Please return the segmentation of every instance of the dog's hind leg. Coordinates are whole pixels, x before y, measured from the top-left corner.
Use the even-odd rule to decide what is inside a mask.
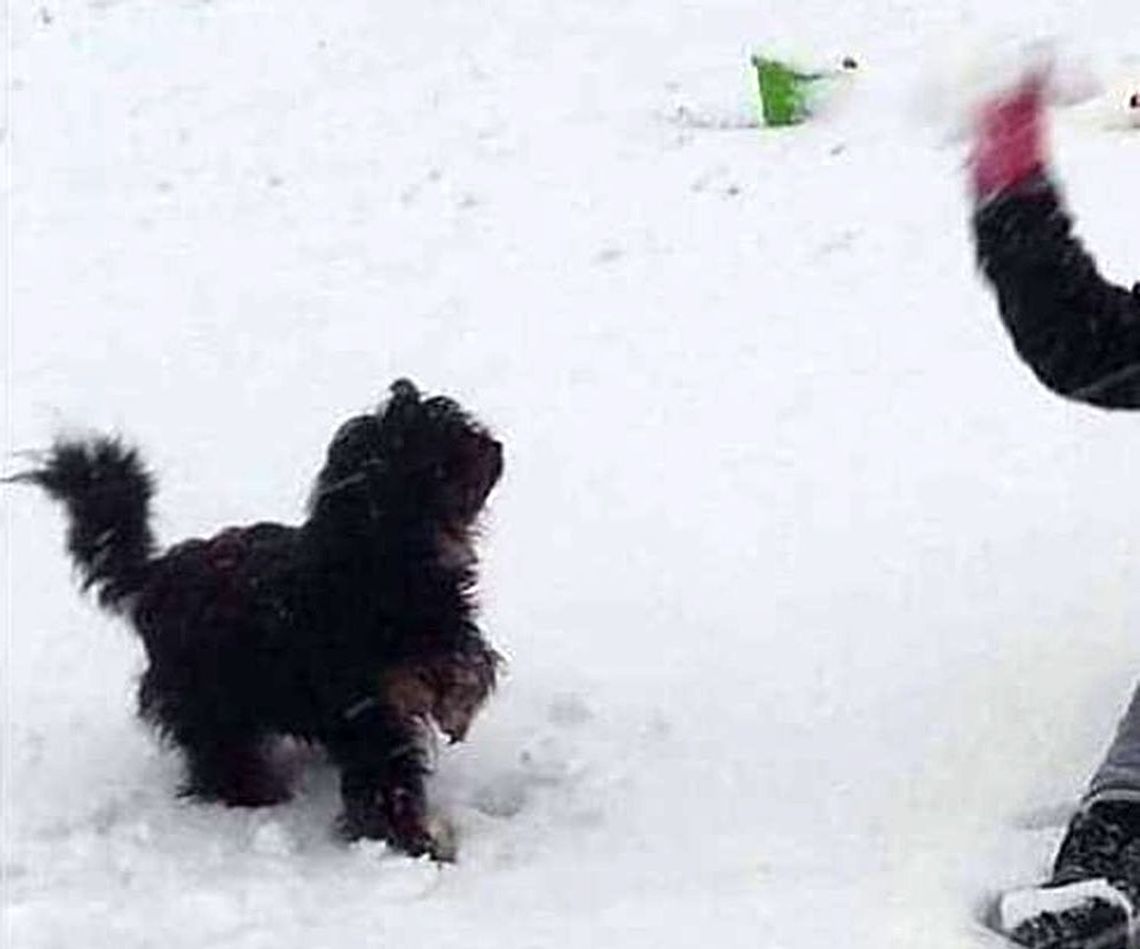
[[[290,798],[289,782],[274,765],[269,741],[265,736],[240,734],[231,732],[196,733],[192,738],[185,733],[175,736],[186,757],[188,775],[181,792],[186,796],[204,800],[219,801],[231,806],[246,807],[267,806],[282,803]]]
[[[187,774],[180,791],[182,796],[246,807],[266,806],[285,802],[290,796],[288,777],[274,762],[272,737],[249,723],[248,716],[219,722],[219,716],[185,697],[193,692],[185,678],[167,668],[150,665],[139,682],[138,699],[140,716],[154,726],[184,754]]]

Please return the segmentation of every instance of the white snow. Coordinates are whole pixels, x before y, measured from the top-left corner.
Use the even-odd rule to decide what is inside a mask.
[[[931,68],[960,33],[1057,36],[1111,81],[1136,69],[1140,19],[1134,0],[873,0],[459,2],[379,3],[375,0],[42,0],[11,5],[4,147],[9,170],[5,458],[72,429],[117,429],[138,442],[160,475],[159,532],[168,541],[255,519],[295,520],[332,427],[403,374],[466,401],[503,434],[509,463],[484,540],[486,628],[511,660],[510,677],[464,748],[443,751],[433,794],[459,829],[460,862],[444,868],[330,840],[336,776],[310,761],[294,803],[253,814],[175,801],[178,765],[131,716],[139,645],[73,591],[58,511],[29,490],[5,489],[3,922],[7,947],[623,947],[959,947],[991,944],[974,916],[987,891],[1038,878],[1140,669],[1140,418],[1066,404],[1045,392],[1015,358],[971,261],[958,146],[921,118]],[[1140,136],[1056,114],[1057,161],[1086,239],[1116,280],[1140,277]],[[787,131],[753,128],[747,55],[768,46],[860,60],[851,94],[822,121]]]

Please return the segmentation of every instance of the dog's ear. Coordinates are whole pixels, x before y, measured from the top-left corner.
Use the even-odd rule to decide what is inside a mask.
[[[309,497],[307,507],[311,514],[360,483],[365,471],[378,469],[382,463],[380,456],[381,448],[380,425],[374,415],[360,415],[349,419],[340,426],[334,435],[327,450],[325,462]]]
[[[375,418],[365,415],[360,415],[352,418],[342,424],[333,437],[328,453],[330,462],[338,461],[342,464],[353,465],[368,455],[375,453],[377,442],[377,427]]]
[[[418,388],[408,379],[400,378],[390,386],[390,398],[377,409],[385,450],[398,453],[403,450],[406,433],[417,425],[421,416],[421,397]]]
[[[342,424],[335,434],[328,448],[325,466],[319,480],[324,484],[361,470],[364,465],[377,462],[380,448],[379,426],[374,416],[363,415],[352,418]]]
[[[420,392],[416,385],[410,380],[406,378],[400,378],[391,384],[389,390],[390,396],[388,407],[418,403],[420,399]]]

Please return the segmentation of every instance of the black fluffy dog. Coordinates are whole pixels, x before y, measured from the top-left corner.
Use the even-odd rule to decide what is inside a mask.
[[[310,498],[307,519],[298,528],[269,523],[227,529],[209,540],[192,539],[157,554],[148,522],[153,483],[135,450],[109,438],[58,441],[39,466],[12,479],[34,483],[65,504],[69,515],[68,548],[87,588],[95,588],[101,606],[128,616],[142,638],[149,661],[139,688],[140,711],[184,752],[188,768],[185,794],[242,806],[268,805],[287,799],[288,789],[268,754],[273,737],[287,735],[322,744],[340,770],[343,805],[340,828],[347,837],[381,838],[407,853],[449,857],[449,843],[429,826],[423,785],[429,764],[423,729],[429,716],[454,741],[460,741],[494,685],[499,658],[475,625],[473,533],[478,515],[502,472],[502,445],[455,403],[443,397],[423,399],[413,384],[401,379],[375,413],[353,417],[336,432]]]

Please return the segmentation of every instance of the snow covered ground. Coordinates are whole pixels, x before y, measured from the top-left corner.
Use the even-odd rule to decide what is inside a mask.
[[[245,814],[175,801],[177,765],[131,717],[138,644],[73,592],[57,510],[29,491],[4,491],[3,938],[5,947],[677,947],[979,947],[991,944],[971,916],[987,889],[1037,877],[1140,669],[1140,419],[1063,404],[1018,365],[972,267],[957,148],[928,120],[930,77],[961,34],[1053,33],[1108,76],[1138,68],[1140,17],[1133,0],[905,0],[503,1],[385,4],[370,0],[41,0],[12,5],[3,147],[10,170],[5,456],[73,428],[118,429],[139,442],[160,474],[159,529],[167,541],[258,518],[295,519],[332,427],[403,374],[469,402],[503,434],[509,465],[486,532],[485,625],[511,660],[509,679],[463,749],[443,752],[433,792],[462,830],[460,863],[443,868],[329,840],[335,776],[315,761],[291,805]],[[1140,277],[1140,136],[1057,114],[1057,158],[1087,241],[1118,280]],[[862,70],[848,98],[824,121],[779,133],[750,127],[747,52],[756,47],[858,57]]]

